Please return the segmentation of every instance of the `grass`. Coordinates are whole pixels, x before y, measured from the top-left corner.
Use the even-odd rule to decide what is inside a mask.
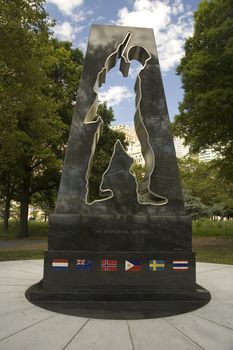
[[[24,260],[39,259],[43,259],[44,257],[44,250],[16,250],[12,251],[0,251],[0,261]]]
[[[29,221],[28,224],[29,238],[32,239],[40,239],[47,238],[48,236],[48,222],[33,221]],[[3,224],[1,220],[0,222],[0,240],[5,239],[9,240],[18,238],[18,222],[16,221],[11,221],[10,219],[9,224],[9,232],[6,234],[3,233]]]
[[[233,220],[221,221],[213,221],[206,219],[200,219],[192,222],[193,237],[207,237],[226,238],[232,238],[233,240]]]
[[[233,248],[232,246],[228,247],[220,247],[217,246],[213,247],[197,248],[195,249],[197,256],[197,261],[200,262],[216,263],[221,264],[228,264],[233,265]]]

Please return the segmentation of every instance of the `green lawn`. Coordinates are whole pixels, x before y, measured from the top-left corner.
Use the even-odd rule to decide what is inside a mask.
[[[192,226],[193,233],[193,237],[211,237],[228,238],[232,238],[233,240],[233,220],[221,221],[213,221],[206,219],[200,219],[196,221],[193,221]]]
[[[30,239],[36,239],[47,238],[48,234],[48,222],[33,221],[29,221],[28,224],[29,235]],[[3,225],[1,220],[0,223],[0,240],[3,239],[16,239],[18,235],[17,233],[18,231],[18,222],[14,221],[10,221],[9,224],[9,231],[8,233],[4,235],[3,232]]]
[[[16,250],[14,251],[0,251],[0,261],[21,260],[42,259],[44,258],[44,250]]]
[[[232,246],[228,247],[222,247],[214,246],[216,247],[211,246],[213,247],[209,247],[201,248],[203,247],[197,248],[195,249],[197,257],[197,261],[200,262],[216,263],[221,264],[228,264],[233,265],[233,248]]]

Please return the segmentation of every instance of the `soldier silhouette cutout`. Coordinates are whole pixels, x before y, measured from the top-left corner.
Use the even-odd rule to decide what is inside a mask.
[[[127,48],[129,44],[131,36],[129,33],[118,49],[118,51],[111,54],[107,59],[105,63],[105,67],[99,73],[94,88],[93,88],[97,95],[101,87],[105,82],[107,72],[118,64],[119,59],[120,61],[120,70],[124,78],[127,77],[130,66],[132,60],[136,60],[142,64],[142,67],[139,72],[136,79],[135,85],[136,99],[135,97],[136,110],[134,118],[134,127],[140,143],[141,144],[142,154],[145,161],[145,175],[143,180],[139,185],[137,182],[135,176],[135,188],[137,195],[137,199],[140,204],[162,205],[167,204],[168,200],[164,197],[155,193],[150,190],[150,180],[151,174],[154,169],[155,157],[149,141],[149,136],[143,121],[140,111],[141,92],[140,87],[141,80],[140,79],[140,73],[146,65],[147,61],[150,57],[149,53],[141,46],[135,46]],[[111,188],[106,189],[103,185],[107,182],[103,180],[109,172],[117,149],[117,152],[125,151],[120,141],[118,140],[121,146],[122,150],[119,147],[115,145],[113,153],[109,164],[107,170],[103,173],[102,180],[99,191],[100,196],[104,199],[98,199],[91,202],[88,200],[89,190],[89,177],[91,169],[91,163],[94,155],[94,151],[92,154],[89,166],[88,173],[86,177],[87,183],[87,190],[86,203],[91,204],[98,201],[108,200],[114,196],[113,189]],[[146,147],[143,149],[141,140],[146,138]],[[130,171],[132,160],[128,169],[129,173],[134,176]],[[97,121],[100,119],[102,124],[102,121],[103,122],[100,116]],[[95,142],[98,143],[98,135]],[[140,135],[140,130],[142,130],[142,135]],[[121,191],[125,191],[123,187]],[[131,160],[133,159],[127,155]],[[91,122],[89,121],[85,123]]]

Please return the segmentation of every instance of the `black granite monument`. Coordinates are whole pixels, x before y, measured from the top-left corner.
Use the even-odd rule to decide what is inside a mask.
[[[71,129],[55,212],[50,216],[48,249],[45,253],[43,280],[26,292],[27,298],[35,304],[53,310],[76,315],[107,318],[140,318],[166,316],[189,311],[202,306],[210,300],[210,293],[196,284],[195,261],[195,254],[192,250],[192,237],[191,218],[185,214],[184,206],[175,152],[170,126],[154,37],[151,29],[111,26],[93,25],[91,31]],[[135,84],[136,101],[135,128],[140,142],[145,163],[146,171],[143,183],[139,186],[130,171],[133,160],[126,153],[119,140],[115,145],[114,151],[109,165],[103,176],[100,192],[104,195],[103,199],[91,202],[89,198],[89,176],[92,164],[92,160],[101,131],[102,119],[96,117],[98,102],[98,89],[105,81],[106,73],[115,66],[120,59],[120,70],[123,76],[127,76],[131,60],[137,60],[143,65]]]

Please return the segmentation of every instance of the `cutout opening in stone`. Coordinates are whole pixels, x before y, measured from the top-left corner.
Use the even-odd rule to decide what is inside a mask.
[[[132,34],[128,33],[122,43],[118,47],[116,51],[109,55],[102,70],[98,74],[95,85],[93,88],[97,96],[95,102],[88,112],[85,118],[85,123],[94,122],[99,123],[93,142],[92,153],[89,162],[88,170],[86,176],[87,185],[86,204],[91,204],[95,202],[109,199],[113,197],[113,192],[111,188],[103,190],[102,185],[104,181],[104,177],[110,168],[112,160],[113,160],[114,152],[107,168],[102,177],[102,182],[99,189],[100,199],[94,200],[90,197],[90,185],[89,181],[93,160],[95,154],[96,146],[98,143],[103,125],[103,119],[97,114],[98,100],[98,92],[106,78],[106,73],[116,65],[119,59],[120,61],[120,70],[125,78],[127,77],[130,65],[132,60],[137,60],[144,66],[140,71],[144,69],[148,61],[151,57],[147,51],[142,46],[134,46],[128,47]],[[143,139],[143,156],[145,160],[145,175],[141,184],[139,185],[135,180],[135,189],[137,193],[138,202],[142,204],[163,205],[167,203],[167,198],[161,196],[156,194],[150,190],[150,177],[154,169],[154,153],[149,142],[149,136],[143,122],[140,109],[141,93],[141,83],[140,74],[138,74],[135,84],[136,102],[136,110],[134,120],[135,129],[141,144]],[[129,173],[131,173],[129,168]]]

